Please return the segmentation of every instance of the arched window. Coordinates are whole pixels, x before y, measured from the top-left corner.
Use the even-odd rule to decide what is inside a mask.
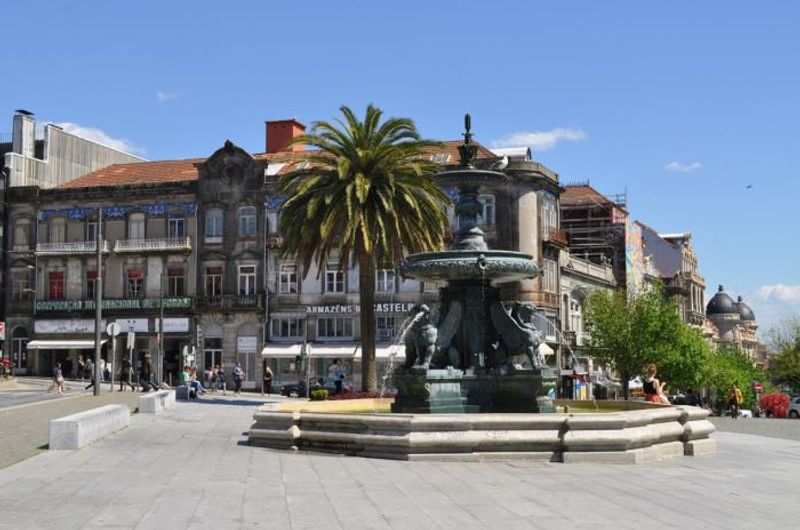
[[[62,217],[56,217],[51,220],[50,225],[50,243],[64,243],[66,238],[66,219]]]
[[[238,214],[238,228],[239,236],[245,238],[252,238],[256,236],[257,230],[257,212],[255,207],[251,206],[240,207]]]
[[[218,239],[220,243],[223,236],[223,226],[224,214],[222,208],[211,208],[206,213],[206,241],[211,242]]]
[[[128,239],[137,240],[145,239],[145,217],[144,213],[133,213],[129,215],[128,222]]]

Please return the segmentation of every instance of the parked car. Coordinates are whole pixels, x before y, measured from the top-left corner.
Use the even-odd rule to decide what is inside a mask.
[[[787,412],[789,418],[796,419],[800,418],[800,396],[792,398],[790,402]]]
[[[281,395],[294,398],[302,397],[306,397],[306,384],[303,380],[286,384],[281,387]],[[322,387],[331,393],[335,392],[336,388],[332,376],[324,379]],[[308,384],[310,384],[312,389],[314,388],[319,378],[315,377],[308,379]]]

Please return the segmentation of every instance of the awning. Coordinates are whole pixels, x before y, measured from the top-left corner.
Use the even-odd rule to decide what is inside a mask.
[[[267,343],[264,347],[261,352],[262,357],[277,358],[294,358],[301,355],[303,344],[299,343],[295,344]]]
[[[387,359],[391,358],[393,352],[396,352],[395,360],[405,360],[405,345],[401,344],[399,345],[376,345],[376,359]],[[361,348],[359,348],[355,358],[359,360],[361,359]]]
[[[310,357],[315,358],[335,358],[361,360],[361,346],[357,343],[309,343]],[[302,355],[303,343],[267,343],[261,352],[262,357],[273,358],[293,358]],[[400,360],[405,359],[405,345],[376,345],[376,359],[389,359],[392,353],[396,352],[395,359]]]
[[[27,343],[27,349],[95,349],[95,340],[32,340]],[[107,339],[101,340],[101,344],[107,342]]]
[[[551,355],[555,353],[553,349],[547,344],[545,342],[541,342],[538,347],[538,351],[539,355],[544,356]]]

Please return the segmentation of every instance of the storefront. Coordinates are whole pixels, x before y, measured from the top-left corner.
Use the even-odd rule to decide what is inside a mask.
[[[39,319],[34,322],[34,338],[26,343],[27,354],[33,357],[32,367],[33,374],[43,376],[51,376],[56,362],[60,362],[62,371],[65,377],[72,377],[79,376],[77,369],[79,356],[92,356],[95,348],[95,323],[93,319]],[[104,319],[101,323],[104,329],[106,323]],[[105,345],[101,351],[105,354]]]

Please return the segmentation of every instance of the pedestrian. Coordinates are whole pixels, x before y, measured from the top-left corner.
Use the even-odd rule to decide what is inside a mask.
[[[90,357],[86,357],[84,364],[84,369],[83,380],[94,380],[95,376],[94,371],[94,365]]]
[[[669,401],[663,391],[665,384],[660,382],[655,376],[657,371],[655,364],[650,364],[647,370],[647,374],[643,382],[643,389],[645,396],[645,400],[649,402],[670,405]]]
[[[239,362],[237,361],[234,368],[232,373],[234,384],[234,395],[239,396],[241,389],[243,379],[245,375],[243,371]]]
[[[143,357],[140,380],[143,392],[149,392],[151,389],[156,390],[158,385],[154,377],[150,354],[146,352]]]
[[[733,419],[738,419],[740,412],[740,407],[743,401],[743,396],[741,391],[734,382],[728,393],[728,400],[731,411],[731,415]]]
[[[80,377],[81,381],[84,381],[85,375],[85,364],[83,355],[79,355],[77,363],[77,369],[76,378]]]
[[[132,371],[132,366],[127,353],[122,358],[120,369],[118,374],[119,376],[119,391],[124,391],[124,385],[128,385],[131,389],[131,391],[136,391],[136,387],[131,383]]]
[[[111,362],[106,360],[105,365],[103,372],[103,377],[105,382],[111,382],[111,379],[113,371],[113,367]]]
[[[189,372],[190,376],[189,383],[190,388],[194,389],[196,397],[198,397],[201,395],[207,393],[202,383],[198,378],[196,369],[189,368]]]
[[[210,388],[212,393],[216,393],[219,375],[218,374],[218,366],[213,366],[211,370],[210,384]]]
[[[60,395],[63,395],[63,385],[64,381],[63,374],[61,368],[61,362],[56,362],[53,370],[52,383],[50,387],[48,388],[47,393],[49,393],[54,390],[57,390]]]
[[[221,389],[224,397],[226,394],[226,374],[223,365],[217,365],[217,381],[218,389]]]
[[[341,361],[339,358],[335,358],[329,367],[329,376],[333,378],[335,387],[335,394],[341,394],[343,389],[344,373],[341,363]]]
[[[263,362],[263,374],[262,393],[262,397],[265,392],[268,398],[272,391],[272,387],[273,373],[266,358]]]
[[[7,356],[3,356],[2,361],[0,361],[0,370],[2,370],[2,374],[4,379],[8,379],[8,378],[10,374],[10,367],[11,365],[10,360]]]

